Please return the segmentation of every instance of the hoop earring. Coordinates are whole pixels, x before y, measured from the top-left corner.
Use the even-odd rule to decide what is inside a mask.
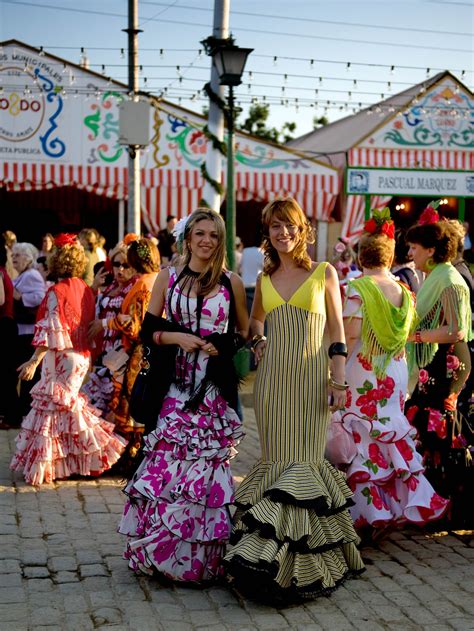
[[[433,258],[434,257],[429,257],[425,263],[425,267],[429,270],[433,270],[436,266],[437,265]]]

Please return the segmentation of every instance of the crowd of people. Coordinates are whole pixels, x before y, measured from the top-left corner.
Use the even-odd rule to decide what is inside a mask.
[[[128,537],[124,555],[133,571],[198,585],[224,579],[242,594],[278,606],[307,600],[334,590],[342,581],[365,570],[358,546],[408,523],[452,530],[474,529],[472,498],[474,489],[471,364],[473,351],[472,310],[474,283],[462,256],[466,232],[457,221],[441,219],[433,202],[405,234],[397,233],[388,209],[374,212],[356,246],[341,238],[335,245],[333,263],[312,261],[307,250],[314,241],[313,228],[296,200],[289,198],[269,202],[262,213],[262,240],[248,249],[236,243],[236,259],[243,278],[225,268],[225,225],[219,213],[201,207],[178,222],[172,214],[157,238],[129,234],[106,253],[98,232],[90,228],[75,234],[43,235],[40,251],[31,243],[17,243],[13,232],[4,233],[0,247],[0,325],[7,348],[2,365],[1,428],[20,427],[11,465],[33,486],[76,476],[95,476],[109,470],[129,479],[119,532]],[[250,344],[257,369],[254,396],[261,457],[235,492],[230,463],[243,436],[235,355],[246,344]]]

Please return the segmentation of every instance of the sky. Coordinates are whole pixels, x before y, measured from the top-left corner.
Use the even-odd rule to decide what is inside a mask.
[[[230,30],[238,45],[254,49],[247,62],[242,85],[236,88],[236,97],[245,115],[251,101],[270,104],[269,125],[279,128],[287,121],[297,123],[295,135],[299,136],[312,131],[314,117],[326,116],[331,122],[408,88],[443,70],[450,70],[472,90],[474,85],[474,0],[387,0],[347,2],[336,0],[230,0]],[[127,27],[128,0],[0,0],[0,40],[17,39],[75,63],[85,54],[92,69],[127,84],[127,35],[121,30]],[[152,92],[200,113],[208,101],[200,91],[210,76],[210,58],[205,55],[200,41],[212,34],[214,0],[139,0],[139,56],[141,88]]]

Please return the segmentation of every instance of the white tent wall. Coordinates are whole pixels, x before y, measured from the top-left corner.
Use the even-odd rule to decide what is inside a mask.
[[[12,190],[38,190],[63,186],[71,186],[120,200],[127,199],[127,151],[119,142],[118,106],[129,94],[126,86],[17,41],[2,42],[2,62],[0,72],[3,82],[3,92],[0,96],[0,154],[3,164],[0,170],[0,185]],[[204,117],[148,95],[142,95],[152,103],[150,126],[152,139],[141,155],[141,195],[142,219],[148,231],[156,232],[170,213],[181,217],[192,211],[201,201],[204,181],[201,171],[209,143]],[[303,157],[299,153],[239,132],[236,136],[235,167],[236,200],[245,201],[252,199],[264,202],[279,195],[293,195],[312,219],[322,221],[329,220],[340,186],[337,170],[323,163]]]

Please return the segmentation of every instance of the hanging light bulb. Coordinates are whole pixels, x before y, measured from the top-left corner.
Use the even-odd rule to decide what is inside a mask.
[[[273,65],[276,66],[277,64],[277,56],[274,56],[273,59]]]
[[[120,51],[120,56],[123,60],[125,57],[125,53],[124,48],[121,48]]]
[[[45,54],[43,46],[40,46],[39,51],[39,56],[43,57]]]
[[[347,62],[346,67],[346,71],[349,71],[351,67],[351,62]]]
[[[395,70],[395,66],[393,64],[390,68],[390,72],[393,76]]]

